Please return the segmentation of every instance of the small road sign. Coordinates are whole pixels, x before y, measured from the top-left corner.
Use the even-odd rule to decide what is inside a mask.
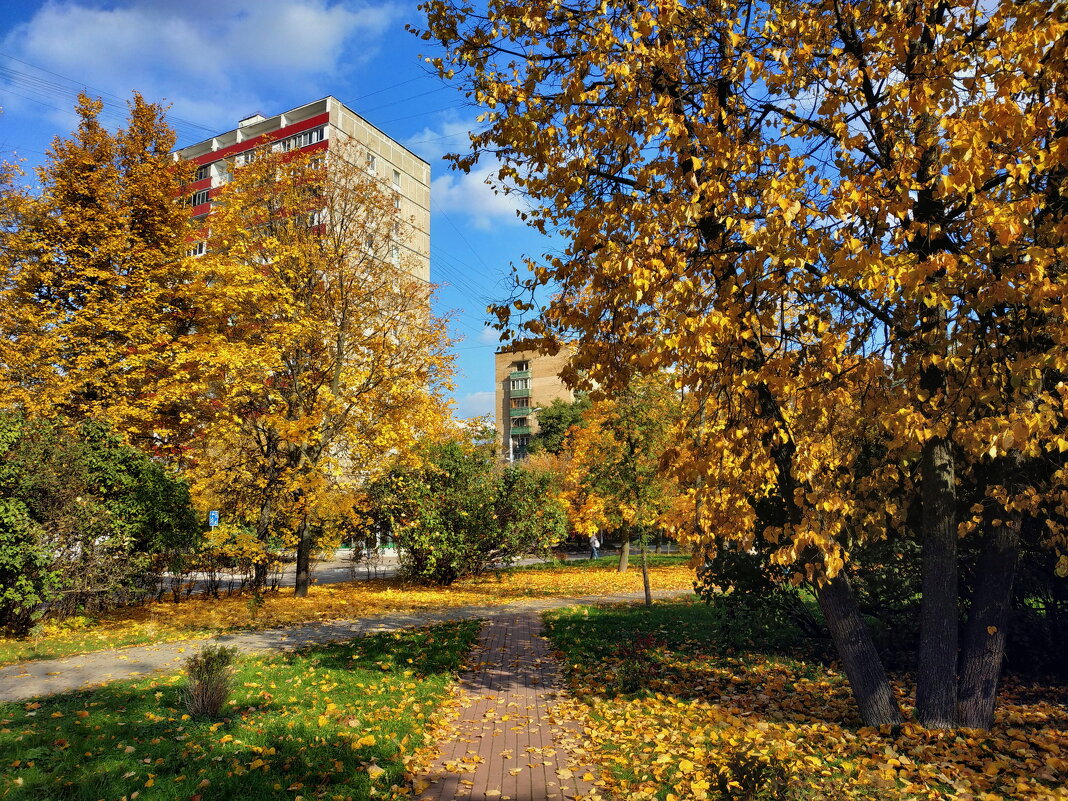
[[[219,510],[210,510],[208,516],[209,526],[214,527],[219,525]]]

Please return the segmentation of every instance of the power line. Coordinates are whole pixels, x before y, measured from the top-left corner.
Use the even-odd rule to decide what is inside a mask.
[[[127,99],[87,84],[71,77],[50,70],[0,51],[0,56],[24,65],[45,74],[61,79],[72,86],[66,87],[53,81],[49,81],[39,76],[9,67],[0,67],[0,73],[4,73],[27,86],[48,94],[57,95],[67,98],[75,97],[83,90],[91,91],[101,99],[107,98],[117,103],[126,103]],[[168,114],[168,120],[174,127],[193,128],[214,133],[214,128],[189,120]]]

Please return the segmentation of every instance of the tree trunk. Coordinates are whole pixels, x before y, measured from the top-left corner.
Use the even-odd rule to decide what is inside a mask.
[[[935,436],[924,444],[921,465],[922,522],[923,536],[922,590],[917,678],[916,707],[919,720],[925,727],[942,729],[956,726],[957,705],[958,611],[958,586],[956,500],[954,467],[949,441]]]
[[[857,701],[864,724],[870,726],[899,723],[903,721],[899,706],[892,692],[879,655],[858,607],[850,584],[844,572],[817,588],[817,598]]]
[[[652,606],[651,590],[649,577],[647,553],[647,548],[643,537],[640,543],[641,564],[642,568],[643,583],[645,598],[645,606]]]
[[[301,519],[298,531],[295,583],[295,597],[307,597],[310,586],[310,559],[313,543],[311,528],[308,523],[306,514]]]
[[[253,564],[253,584],[252,591],[257,592],[262,591],[266,583],[267,573],[267,544],[269,539],[272,509],[272,499],[269,487],[265,491],[265,496],[261,503],[258,515],[256,532],[257,540],[263,547],[263,551],[260,555],[261,559]]]
[[[617,571],[622,573],[628,570],[630,546],[629,533],[624,538],[621,548]]]
[[[965,631],[960,676],[958,716],[959,725],[987,730],[993,725],[997,686],[1000,675],[1010,613],[1011,595],[1020,542],[1020,517],[1015,517],[987,530],[977,567],[971,607]]]

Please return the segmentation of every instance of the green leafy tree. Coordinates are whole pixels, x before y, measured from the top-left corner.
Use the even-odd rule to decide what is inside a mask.
[[[389,531],[397,543],[403,571],[415,580],[447,585],[464,576],[482,573],[496,565],[506,564],[527,553],[544,551],[567,535],[566,513],[552,492],[552,477],[547,473],[518,466],[501,467],[484,446],[452,441],[427,446],[419,467],[397,467],[371,488],[372,519]]]
[[[538,430],[531,438],[527,452],[531,454],[542,452],[557,454],[564,450],[566,437],[573,427],[582,427],[584,423],[584,415],[591,407],[590,399],[584,394],[579,394],[573,401],[568,402],[558,398],[553,400],[550,405],[539,411],[537,416]]]

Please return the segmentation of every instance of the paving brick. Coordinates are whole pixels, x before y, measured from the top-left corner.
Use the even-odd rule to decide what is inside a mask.
[[[565,694],[559,669],[543,637],[539,613],[532,611],[519,611],[493,618],[485,624],[470,662],[472,668],[461,676],[462,708],[446,739],[440,743],[440,755],[422,779],[432,784],[420,797],[429,801],[560,801],[584,797],[593,787],[581,778],[584,766],[571,763],[566,743],[575,741],[579,727],[554,724],[554,710],[557,698]],[[481,759],[471,772],[459,774],[456,754],[464,749],[475,731],[480,733],[478,752]]]

